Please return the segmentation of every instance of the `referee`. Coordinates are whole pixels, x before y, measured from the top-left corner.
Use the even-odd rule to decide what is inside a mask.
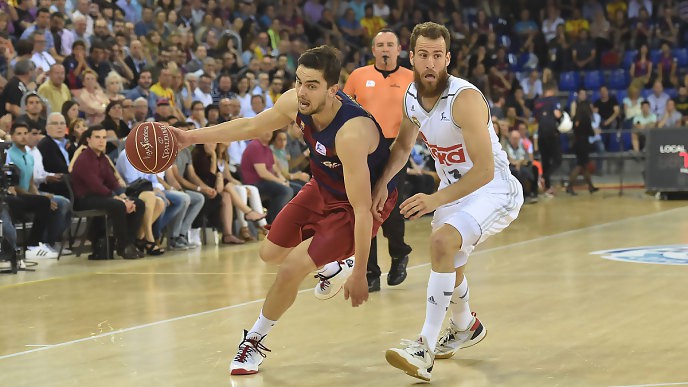
[[[387,143],[389,147],[398,135],[402,117],[402,102],[408,86],[413,80],[413,71],[399,66],[398,61],[401,49],[397,35],[391,29],[383,29],[373,38],[372,49],[376,64],[355,69],[349,77],[343,91],[354,99],[365,109],[372,114],[381,127]],[[389,251],[392,261],[387,280],[388,285],[393,286],[402,283],[407,276],[406,267],[408,263],[408,254],[413,250],[404,242],[405,224],[398,208],[403,198],[400,193],[396,206],[389,217],[382,225],[383,234],[389,241]],[[371,241],[370,255],[367,270],[367,277],[369,292],[379,291],[381,270],[377,262],[377,237]],[[406,169],[402,168],[395,178],[397,186],[401,192],[406,178]]]

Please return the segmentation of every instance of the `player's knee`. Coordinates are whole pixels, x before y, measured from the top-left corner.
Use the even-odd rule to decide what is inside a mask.
[[[453,259],[454,255],[461,249],[461,235],[453,228],[446,225],[432,232],[430,239],[430,244],[431,254],[433,258],[440,258],[445,257]]]
[[[277,251],[283,249],[274,249],[275,246],[269,243],[262,243],[259,251],[259,255],[262,261],[267,264],[274,265],[280,265],[286,256],[286,254],[282,251]]]

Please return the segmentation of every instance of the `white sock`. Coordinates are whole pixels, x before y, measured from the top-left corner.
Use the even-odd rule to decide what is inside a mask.
[[[443,322],[453,294],[456,277],[456,272],[446,273],[442,273],[431,271],[427,291],[426,316],[424,324],[421,333],[427,340],[431,350],[435,350],[436,345]]]
[[[325,265],[320,269],[316,272],[321,275],[322,275],[327,278],[330,278],[336,274],[340,271],[340,265],[338,261],[334,261]]]
[[[274,321],[266,318],[263,314],[262,309],[259,317],[247,335],[247,337],[256,336],[256,334],[260,338],[268,334],[277,321]]]
[[[455,327],[460,330],[464,330],[468,329],[473,318],[468,302],[469,300],[470,291],[468,285],[466,276],[464,275],[462,282],[455,288],[451,300],[450,307],[452,314],[451,320]]]

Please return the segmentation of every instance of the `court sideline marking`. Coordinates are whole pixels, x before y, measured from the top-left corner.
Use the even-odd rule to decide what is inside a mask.
[[[613,387],[652,387],[667,386],[688,385],[688,382],[677,382],[675,383],[667,383],[647,384],[632,385],[616,386],[610,386]]]
[[[82,338],[46,346],[0,356],[0,360],[16,357],[46,350],[70,345],[106,337],[125,333],[136,330],[202,316],[238,308],[249,305],[265,301],[265,297],[260,299],[254,300],[205,311],[153,322]],[[667,213],[685,210],[685,207],[679,207],[673,209],[621,219],[605,223],[588,226],[517,242],[478,251],[471,255],[479,255],[541,241],[564,236],[583,231],[587,231],[606,227],[620,223],[664,215]],[[643,387],[671,385],[673,384],[651,384],[649,385],[623,386],[614,386],[617,387]],[[411,270],[429,266],[431,263],[424,263],[407,268],[407,270]],[[298,295],[307,292],[311,292],[313,288],[309,287],[298,291]],[[672,385],[688,385],[688,383],[674,384]]]

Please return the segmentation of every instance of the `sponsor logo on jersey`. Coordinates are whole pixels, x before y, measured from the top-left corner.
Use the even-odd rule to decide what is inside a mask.
[[[669,245],[665,246],[647,246],[631,248],[595,251],[590,254],[601,255],[604,259],[626,262],[652,264],[675,265],[688,265],[688,245]]]
[[[338,167],[342,165],[339,163],[329,161],[325,161],[321,163],[331,169],[337,168]]]
[[[466,160],[464,151],[463,144],[458,144],[448,147],[442,147],[429,143],[421,131],[421,136],[426,144],[433,158],[441,164],[446,166],[464,163]]]
[[[316,141],[315,149],[317,153],[321,154],[321,155],[325,156],[327,155],[327,151],[325,146],[319,142]]]
[[[366,87],[375,87],[376,84],[374,80],[367,80],[366,83]]]
[[[441,116],[440,120],[443,121],[449,121],[449,119],[445,116],[445,112],[441,112]]]

